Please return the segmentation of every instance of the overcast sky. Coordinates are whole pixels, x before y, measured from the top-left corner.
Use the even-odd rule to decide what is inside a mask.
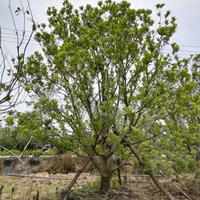
[[[182,46],[183,53],[188,54],[192,53],[192,51],[196,52],[200,52],[200,24],[199,26],[200,18],[200,0],[159,0],[161,1],[153,0],[129,0],[134,8],[147,8],[154,9],[156,3],[160,2],[166,4],[166,9],[172,11],[172,15],[176,16],[178,24],[178,28],[176,33],[173,39]],[[14,43],[14,35],[11,34],[15,33],[11,30],[6,30],[6,28],[13,28],[11,17],[9,12],[8,5],[9,0],[0,0],[0,25],[2,28],[2,42],[4,46],[6,46],[9,51]],[[62,4],[62,0],[29,0],[31,5],[35,21],[38,22],[46,22],[47,20],[46,11],[49,6],[54,6],[60,8]],[[97,0],[83,0],[79,1],[75,0],[71,0],[72,4],[76,7],[83,5],[88,4],[96,5]],[[12,7],[14,11],[19,5],[20,0],[12,0]],[[16,21],[20,22],[20,16],[16,16]],[[35,48],[36,45],[32,42],[31,49]],[[26,5],[26,0],[22,0],[23,4]]]
[[[128,0],[132,5],[133,8],[146,8],[155,9],[155,4],[160,3],[165,3],[166,5],[165,10],[171,10],[173,16],[177,17],[178,28],[173,40],[181,45],[181,55],[185,56],[196,53],[200,53],[200,5],[200,0],[159,0],[161,1],[153,0]],[[8,4],[9,0],[0,0],[0,26],[2,30],[1,45],[4,49],[7,55],[7,57],[15,55],[16,47],[16,38],[13,25],[11,16],[8,8]],[[59,9],[62,5],[62,0],[29,0],[31,5],[32,11],[34,16],[34,20],[38,23],[47,22],[46,10],[50,6],[54,6]],[[89,4],[96,5],[97,0],[80,0],[82,1],[75,0],[71,0],[72,3],[76,8],[82,5]],[[28,50],[28,55],[40,47],[35,41],[31,41]],[[16,10],[19,5],[20,7],[20,0],[12,0],[12,9]],[[20,29],[21,21],[20,16],[15,16],[16,22],[18,24],[18,28]],[[25,106],[20,106],[20,111],[26,110]],[[26,7],[26,0],[21,0]],[[26,31],[30,30],[31,26],[27,26]]]

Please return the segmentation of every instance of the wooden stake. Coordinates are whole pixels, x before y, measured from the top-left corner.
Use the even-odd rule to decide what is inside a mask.
[[[39,200],[39,191],[36,191],[35,199],[33,200]]]
[[[4,188],[4,185],[0,185],[0,200],[1,200],[3,188]]]
[[[11,200],[12,200],[14,195],[15,189],[15,187],[12,187],[11,194]]]

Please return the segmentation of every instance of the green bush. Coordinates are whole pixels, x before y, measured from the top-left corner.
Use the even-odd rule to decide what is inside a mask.
[[[36,150],[25,150],[23,154],[24,155],[28,156],[29,155],[39,156],[44,155],[53,155],[57,154],[57,151],[53,149],[46,151],[40,150],[42,149],[38,149]],[[11,153],[5,150],[1,151],[0,152],[0,156],[7,156],[12,155]],[[15,149],[13,150],[9,150],[12,152],[17,155],[20,155],[21,153],[19,150]]]
[[[40,156],[44,154],[44,151],[40,149],[38,149],[30,151],[31,154],[29,155]]]
[[[0,156],[6,156],[13,155],[11,153],[5,150],[1,151],[0,152]],[[20,151],[18,150],[9,150],[12,152],[16,155],[20,155]]]
[[[57,154],[57,151],[53,149],[51,149],[47,151],[44,151],[43,155],[53,155]]]

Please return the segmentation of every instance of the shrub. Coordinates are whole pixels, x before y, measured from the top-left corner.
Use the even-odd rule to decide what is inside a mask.
[[[3,167],[11,167],[15,166],[18,162],[17,158],[10,157],[12,158],[7,158],[3,160]]]
[[[32,157],[34,158],[29,158],[28,160],[28,164],[31,166],[36,166],[40,164],[41,162],[39,158],[36,158]]]
[[[97,179],[96,181],[93,181],[88,183],[80,188],[82,190],[94,190],[99,188],[100,187],[100,183]]]
[[[40,156],[44,154],[44,151],[40,149],[38,149],[30,151],[31,155],[38,156]]]
[[[55,151],[57,150],[51,149],[47,151],[44,151],[43,155],[54,155],[58,152]]]
[[[39,166],[33,169],[33,172],[47,172],[52,174],[61,173],[66,174],[64,173],[74,172],[75,170],[75,162],[73,161],[71,156],[67,155],[61,155],[54,158],[50,159],[47,160],[42,162]]]
[[[6,156],[13,155],[11,153],[5,150],[1,151],[0,152],[0,156]],[[12,150],[10,151],[17,155],[20,155],[20,151],[18,150]]]
[[[5,150],[1,151],[0,152],[0,156],[7,156],[11,154],[7,151],[3,151]]]

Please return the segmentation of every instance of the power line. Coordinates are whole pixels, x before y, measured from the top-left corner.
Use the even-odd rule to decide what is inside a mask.
[[[32,32],[32,30],[26,30],[18,29],[16,30],[13,28],[2,27],[2,30],[7,30],[16,32],[17,31],[18,31],[25,32],[23,31],[28,32]]]
[[[12,41],[13,40],[17,40],[17,38],[18,37],[9,36],[5,36],[1,38],[6,39],[8,39]],[[20,38],[18,39],[29,40],[29,36],[25,37],[21,36],[19,37],[18,38]],[[32,41],[36,41],[35,40],[31,38]]]
[[[14,41],[8,40],[4,40],[3,38],[2,42],[11,43],[16,44],[16,42]],[[31,43],[28,44],[33,45],[35,45],[38,46],[36,45],[41,46],[37,43],[29,42]],[[28,43],[28,40],[27,41]]]
[[[189,55],[200,54],[200,51],[184,51],[182,50],[178,52],[178,54],[187,55]],[[4,39],[0,41],[2,42],[0,43],[4,42],[9,43],[16,44],[16,42],[17,41]],[[35,42],[34,44],[34,40],[29,40],[32,41],[28,44],[33,45],[40,46],[40,44]],[[172,51],[170,50],[164,50],[165,53],[169,53]],[[24,39],[24,42],[28,42],[28,39]]]
[[[0,49],[1,47],[1,42],[2,38],[1,33],[1,26],[0,29]]]
[[[3,30],[13,31],[15,33],[3,33],[2,31],[2,34],[9,35],[15,35],[16,37],[16,30],[13,28],[3,27],[0,28]],[[183,44],[179,43],[181,44],[177,44],[182,47],[193,48],[200,48],[200,44],[198,45],[189,45]],[[25,30],[19,29],[17,31],[18,31],[25,32],[23,31],[28,32],[32,32],[32,30]]]
[[[17,44],[16,43],[17,37],[16,33],[16,30],[12,28],[8,28],[4,27],[0,30],[0,47],[2,43],[2,42],[13,43]],[[181,47],[180,52],[179,50],[178,54],[186,55],[199,54],[200,52],[200,45],[190,45],[180,44],[179,46]],[[27,35],[23,36],[23,33],[20,33],[19,38],[21,41],[23,38],[24,42],[28,42],[29,40],[29,35]],[[38,42],[37,44],[33,38],[31,38],[29,44],[34,45],[39,45]],[[169,54],[172,50],[168,47],[167,47],[163,49],[166,53],[169,52]],[[30,33],[32,31],[28,30],[25,30],[25,31],[26,32]],[[2,32],[1,30],[7,30],[7,32]],[[17,31],[21,31],[24,32],[24,31],[24,30],[17,30]],[[13,32],[8,32],[9,31],[15,31]],[[186,48],[188,49],[185,49]]]
[[[2,32],[2,35],[7,36],[17,37],[16,36],[17,34],[15,33],[8,33]],[[23,35],[23,33],[21,33],[17,35]],[[28,36],[26,34],[25,32],[25,36]],[[29,33],[28,35],[30,35]]]

